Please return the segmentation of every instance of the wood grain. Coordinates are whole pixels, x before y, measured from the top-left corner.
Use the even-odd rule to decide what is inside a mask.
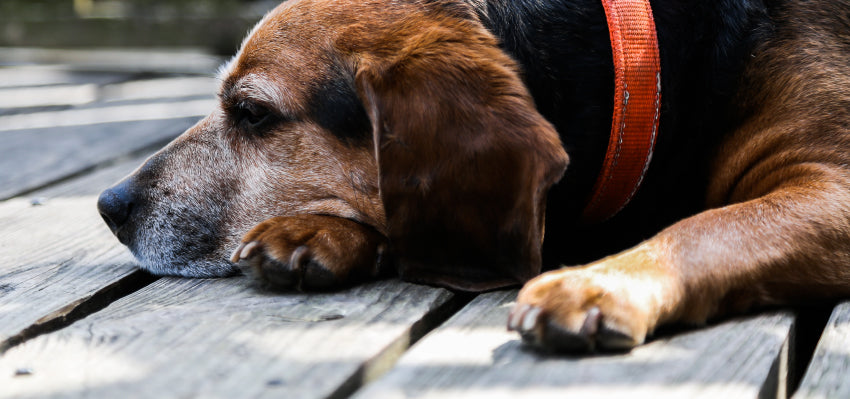
[[[411,340],[411,333],[428,328],[418,325],[451,302],[453,295],[447,291],[390,280],[371,284],[332,294],[268,294],[257,290],[243,277],[227,279],[201,280],[165,278],[60,331],[39,337],[9,350],[0,360],[0,384],[7,395],[27,397],[124,397],[130,392],[137,397],[164,398],[202,397],[207,398],[259,397],[314,398],[345,396],[338,389],[343,386],[356,387],[373,369],[392,362]],[[16,370],[28,370],[27,376],[15,376]]]
[[[143,150],[160,147],[190,127],[215,107],[214,95],[217,81],[209,77],[167,77],[130,81],[130,75],[106,76],[54,71],[50,74],[37,74],[30,76],[23,71],[0,69],[0,75],[20,73],[24,81],[36,85],[40,82],[51,82],[44,85],[0,88],[0,137],[3,143],[0,159],[0,199],[7,199],[89,171],[103,164]],[[68,84],[58,84],[65,78]],[[23,107],[16,109],[16,101]]]
[[[100,102],[105,104],[132,101],[195,97],[211,98],[217,90],[218,81],[211,77],[166,77],[110,83],[99,85],[95,83],[41,85],[17,87],[0,87],[0,115],[27,112],[41,112]],[[4,74],[0,69],[0,79]],[[72,74],[66,79],[74,79]],[[4,130],[11,130],[7,125]]]
[[[34,192],[29,197],[0,202],[0,353],[17,342],[71,321],[82,312],[91,312],[111,301],[111,297],[124,295],[151,278],[139,275],[133,258],[108,230],[96,210],[96,198],[101,191],[137,167],[148,154],[144,153],[101,168],[81,177]]]
[[[133,273],[136,267],[131,255],[112,235],[102,221],[95,207],[95,196],[73,198],[58,198],[40,206],[32,206],[29,201],[16,199],[0,203],[0,349],[31,325],[47,322],[50,318],[62,317],[103,289],[114,284]]]
[[[785,388],[783,384],[789,338],[794,320],[789,314],[781,312],[737,319],[706,328],[662,338],[627,353],[578,357],[552,356],[533,351],[522,345],[517,334],[506,332],[505,319],[517,291],[502,291],[479,296],[442,326],[427,336],[407,352],[392,371],[357,394],[355,398],[608,398],[616,397],[681,398],[730,398],[783,397]]]
[[[0,199],[9,198],[79,174],[92,169],[103,163],[142,149],[161,146],[195,123],[199,118],[193,117],[173,120],[149,121],[27,130],[0,133],[4,142],[3,155],[0,159]]]
[[[130,74],[117,72],[93,72],[77,71],[44,65],[27,65],[23,66],[6,66],[0,67],[0,88],[9,88],[31,86],[38,86],[66,84],[105,84],[121,82],[130,78]]]
[[[826,398],[850,398],[850,302],[845,302],[835,308],[829,320],[798,390],[793,398],[805,399]]]
[[[97,197],[102,191],[118,182],[144,163],[144,161],[155,151],[151,149],[150,151],[140,151],[135,155],[126,156],[105,164],[100,164],[95,169],[67,181],[51,185],[25,196],[30,200],[48,203],[56,198],[79,197]]]
[[[12,47],[0,47],[0,59],[9,64],[22,63],[33,63],[50,66],[59,69],[77,71],[89,71],[103,73],[102,71],[130,73],[175,73],[212,74],[224,60],[220,57],[196,49],[184,48],[153,50],[123,49],[118,48],[101,50],[93,49],[59,49]]]

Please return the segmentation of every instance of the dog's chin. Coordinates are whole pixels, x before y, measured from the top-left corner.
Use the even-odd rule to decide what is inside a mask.
[[[165,246],[136,245],[132,243],[128,246],[138,262],[140,268],[152,274],[159,276],[174,276],[196,278],[228,277],[241,274],[240,268],[228,260],[228,256],[223,249],[218,249],[210,253],[194,253],[190,251],[185,251],[185,247],[179,249]]]
[[[233,276],[241,274],[240,269],[232,263],[224,259],[202,259],[186,260],[176,259],[169,261],[162,259],[158,259],[142,258],[137,255],[135,255],[141,269],[158,276],[173,276],[195,278],[204,278],[227,277]]]

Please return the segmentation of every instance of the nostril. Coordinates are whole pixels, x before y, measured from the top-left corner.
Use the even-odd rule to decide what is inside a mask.
[[[117,186],[106,190],[100,195],[97,205],[99,211],[102,217],[110,229],[115,232],[121,228],[129,218],[133,207],[133,203],[128,192],[121,184]]]

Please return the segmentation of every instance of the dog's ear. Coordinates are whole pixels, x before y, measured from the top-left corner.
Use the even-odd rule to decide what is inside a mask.
[[[562,177],[567,165],[568,158],[552,125],[538,113],[528,92],[521,80],[515,62],[498,48],[495,38],[478,23],[448,18],[430,22],[430,26],[409,28],[415,32],[399,30],[372,51],[361,56],[355,78],[358,91],[372,122],[381,196],[385,209],[390,250],[404,279],[476,291],[523,283],[540,272],[546,196],[549,188]]]

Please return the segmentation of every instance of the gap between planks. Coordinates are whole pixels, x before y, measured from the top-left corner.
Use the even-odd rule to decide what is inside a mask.
[[[281,397],[316,398],[343,397],[392,364],[408,346],[463,305],[464,299],[445,290],[389,280],[365,284],[335,293],[262,293],[244,276],[227,279],[205,279],[163,278],[134,293],[116,301],[108,307],[59,331],[40,336],[10,350],[0,360],[0,384],[6,392],[17,396],[114,397],[133,391],[139,397]],[[31,371],[26,377],[9,377],[20,367]]]
[[[788,312],[771,312],[728,320],[706,327],[657,338],[625,354],[606,354],[574,357],[541,353],[524,347],[516,335],[506,331],[504,324],[516,291],[482,294],[410,349],[389,373],[356,393],[355,399],[438,398],[511,398],[522,397],[545,398],[577,397],[588,398],[624,397],[679,398],[785,398],[788,393],[786,376],[793,347],[794,316]]]
[[[88,316],[105,308],[111,303],[140,289],[157,280],[157,277],[140,270],[136,270],[89,296],[77,300],[61,308],[46,315],[15,335],[11,336],[0,342],[0,356],[13,347],[23,343],[38,336],[60,330]]]
[[[847,346],[850,341],[850,302],[843,302],[834,308],[822,334],[798,390],[794,395],[793,399],[812,399],[845,398],[850,397],[850,380],[848,376],[850,372],[850,351]]]

